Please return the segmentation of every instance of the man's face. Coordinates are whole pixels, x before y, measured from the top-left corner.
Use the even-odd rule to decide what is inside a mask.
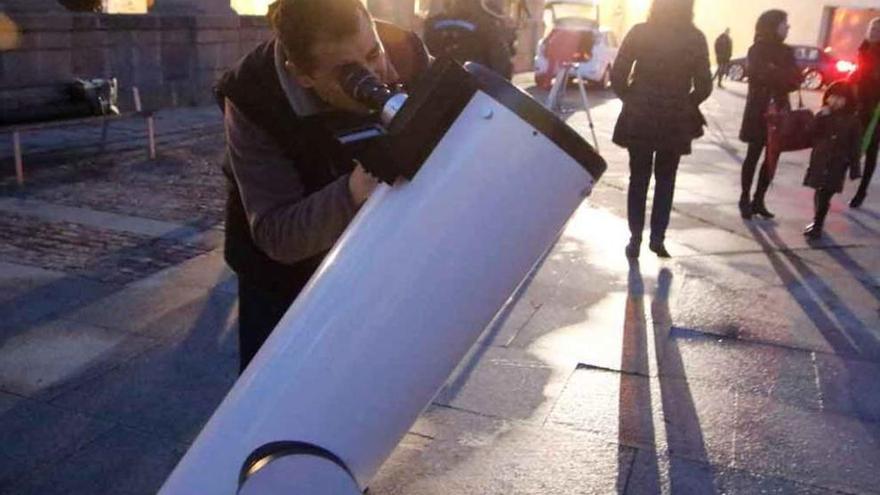
[[[384,48],[380,42],[371,19],[361,13],[357,32],[349,37],[337,40],[318,40],[313,47],[312,53],[315,64],[314,69],[306,73],[298,70],[288,62],[288,68],[301,86],[314,90],[321,99],[336,109],[362,113],[368,111],[365,107],[355,101],[344,93],[338,81],[341,68],[347,64],[354,62],[366,67],[385,83],[393,82],[396,74],[388,62]]]

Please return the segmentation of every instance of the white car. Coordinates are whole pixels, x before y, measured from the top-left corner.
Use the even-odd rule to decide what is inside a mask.
[[[549,33],[539,42],[534,64],[536,85],[544,90],[552,87],[553,79],[565,63],[578,63],[578,70],[574,76],[590,81],[599,86],[604,88],[609,86],[611,69],[618,52],[618,42],[614,33],[608,29],[601,27],[599,21],[599,6],[593,1],[566,0],[568,1],[549,1],[545,7],[550,15],[545,17],[545,22],[549,22],[551,26]]]

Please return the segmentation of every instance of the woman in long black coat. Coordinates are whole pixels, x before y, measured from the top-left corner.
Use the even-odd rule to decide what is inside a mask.
[[[863,126],[867,129],[870,120],[880,101],[880,18],[875,18],[870,23],[866,39],[859,49],[857,70],[852,79],[856,87],[858,101],[859,113]],[[849,205],[854,208],[860,207],[864,200],[878,161],[878,150],[880,150],[880,125],[875,130],[866,154],[864,174],[859,188]]]
[[[748,53],[748,71],[749,81],[747,98],[740,135],[741,140],[748,143],[747,155],[744,161],[741,175],[742,189],[739,206],[742,217],[748,220],[754,213],[770,219],[774,216],[766,207],[765,196],[773,178],[773,169],[766,156],[762,165],[754,199],[750,197],[756,167],[767,142],[767,129],[766,114],[771,102],[782,108],[790,108],[789,93],[798,89],[802,78],[801,71],[796,64],[793,51],[789,46],[783,43],[789,30],[786,12],[779,10],[770,10],[761,15],[756,24],[755,40]]]
[[[625,252],[629,258],[638,258],[644,225],[647,192],[653,170],[656,182],[651,219],[651,234],[649,248],[661,257],[669,257],[664,242],[672,206],[676,175],[681,156],[690,153],[692,140],[700,136],[705,121],[697,106],[711,94],[712,86],[708,47],[705,37],[693,24],[693,0],[654,0],[648,21],[633,27],[622,42],[611,76],[612,88],[624,103],[614,131],[613,142],[629,150],[631,171],[628,195],[628,218],[631,238]]]

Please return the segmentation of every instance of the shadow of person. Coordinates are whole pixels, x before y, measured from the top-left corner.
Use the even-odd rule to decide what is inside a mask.
[[[621,375],[619,426],[620,444],[632,437],[649,440],[649,444],[637,458],[639,490],[651,493],[663,492],[663,483],[669,483],[670,493],[717,493],[713,471],[709,465],[701,427],[676,341],[670,337],[672,324],[669,302],[673,273],[667,268],[660,269],[652,296],[651,309],[651,335],[646,314],[644,281],[637,260],[631,260],[628,276],[628,292],[623,340],[622,369],[648,369],[647,375],[625,374]],[[655,375],[659,383],[660,413],[655,417],[652,401],[651,379]],[[624,462],[623,447],[619,447],[619,462]],[[652,363],[649,347],[653,342],[655,350]],[[655,429],[655,423],[663,426]],[[652,366],[656,373],[650,373]],[[625,471],[622,464],[619,471]]]
[[[850,273],[874,298],[880,301],[880,281],[877,280],[843,248],[839,247],[834,247],[823,251],[829,256]],[[834,238],[826,233],[824,236],[835,246],[840,246],[841,244],[835,241]]]
[[[783,241],[776,232],[776,227],[770,224],[748,225],[753,236],[766,253],[771,264],[795,301],[839,356],[876,361],[880,358],[880,344],[874,334],[849,307],[844,300]]]
[[[649,357],[644,285],[638,259],[629,259],[629,264],[621,356],[621,370],[643,370],[643,373],[629,373],[621,371],[618,412],[618,469],[617,492],[622,493],[626,492],[627,478],[632,461],[631,448],[625,446],[632,439],[654,439],[655,435],[649,367]],[[651,444],[645,455],[638,458],[642,470],[643,482],[647,486],[660,487],[660,477],[656,445]]]
[[[669,304],[673,273],[665,266],[659,272],[651,306],[651,317],[653,326],[660,393],[666,437],[670,488],[672,493],[698,493],[705,494],[718,493],[714,477],[714,472],[709,462],[703,433],[690,385],[673,330],[672,319]],[[695,460],[701,464],[690,461]]]

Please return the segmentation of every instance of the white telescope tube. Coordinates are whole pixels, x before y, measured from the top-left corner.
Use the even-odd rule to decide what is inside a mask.
[[[288,493],[316,495],[350,493],[337,487],[348,483],[352,494],[364,488],[501,307],[549,247],[605,168],[596,154],[592,163],[579,162],[529,114],[541,105],[518,107],[525,95],[479,84],[460,104],[460,111],[412,180],[377,188],[199,435],[162,488],[160,494],[263,494]],[[582,150],[591,151],[581,139]]]

